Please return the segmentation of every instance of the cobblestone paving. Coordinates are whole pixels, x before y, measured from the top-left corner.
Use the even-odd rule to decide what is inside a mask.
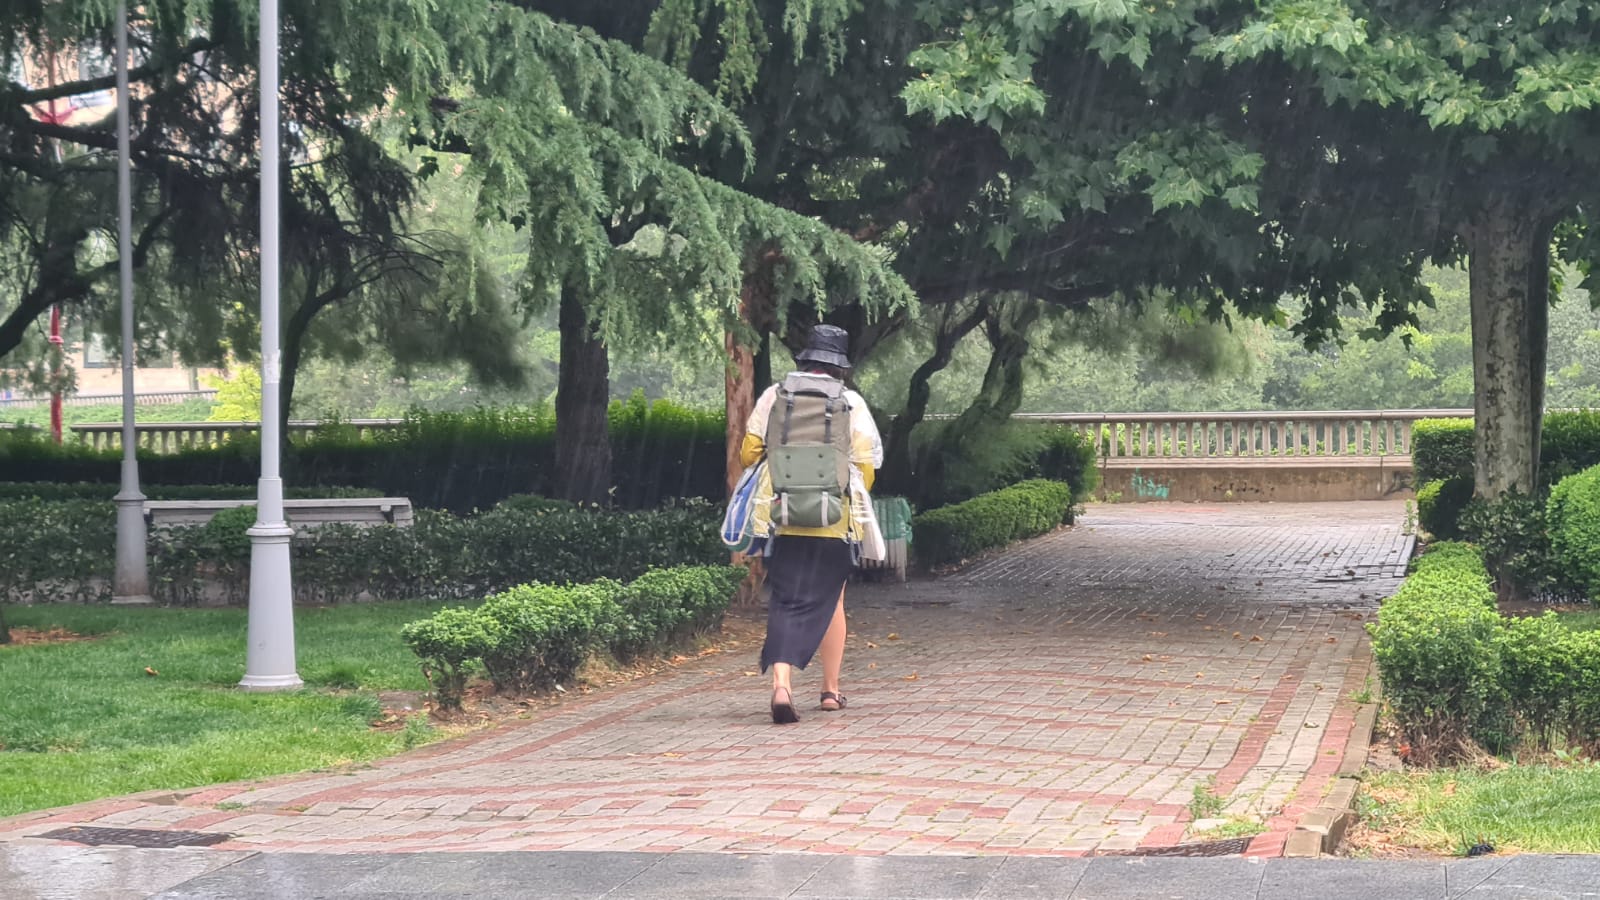
[[[1262,823],[1247,853],[1276,856],[1299,814],[1315,805],[1335,772],[1354,717],[1351,699],[1372,674],[1363,625],[1398,583],[1411,549],[1398,503],[1102,507],[1077,526],[995,557],[939,582],[852,587],[846,713],[803,712],[800,725],[778,729],[767,720],[765,679],[753,676],[754,660],[710,656],[664,676],[567,702],[540,719],[406,755],[365,770],[207,789],[175,797],[118,799],[0,822],[0,840],[21,838],[67,824],[222,831],[236,836],[218,848],[334,851],[471,850],[817,851],[864,854],[1090,854],[1194,841],[1195,795],[1219,798],[1221,814]],[[801,701],[815,696],[815,671],[798,680]]]

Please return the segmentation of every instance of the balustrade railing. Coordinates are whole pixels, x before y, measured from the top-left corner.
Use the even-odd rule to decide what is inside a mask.
[[[1420,419],[1471,417],[1472,410],[1433,409],[1425,410],[1275,412],[1018,414],[1016,420],[1066,425],[1098,442],[1098,455],[1110,465],[1145,460],[1297,460],[1330,458],[1410,459],[1413,424]],[[138,423],[136,428],[140,448],[157,453],[172,453],[191,448],[217,446],[259,434],[259,422]],[[120,449],[121,426],[118,422],[70,426],[79,441],[97,449]],[[353,429],[362,438],[403,425],[404,419],[371,418],[339,421],[339,426]],[[321,421],[290,421],[287,432],[292,441],[321,427]]]

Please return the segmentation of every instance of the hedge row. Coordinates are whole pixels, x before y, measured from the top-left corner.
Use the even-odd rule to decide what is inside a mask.
[[[1551,612],[1537,618],[1508,618],[1499,614],[1482,554],[1467,544],[1440,543],[1419,560],[1398,593],[1382,605],[1377,622],[1369,626],[1385,694],[1411,761],[1423,764],[1448,763],[1467,759],[1478,745],[1500,752],[1526,745],[1545,750],[1564,743],[1592,751],[1600,748],[1600,633],[1571,631]]]
[[[402,425],[361,438],[354,428],[333,423],[287,446],[283,462],[286,480],[298,484],[346,485],[410,499],[415,506],[464,512],[489,508],[510,495],[554,493],[555,419],[549,408],[481,409],[463,413],[411,413]],[[638,395],[632,401],[612,403],[610,414],[615,504],[625,508],[649,508],[673,498],[721,499],[724,489],[724,416],[692,411],[665,402],[647,403]],[[80,445],[55,446],[32,431],[0,432],[0,470],[15,481],[118,483],[121,451],[94,451]],[[159,485],[229,484],[253,486],[259,474],[259,442],[243,438],[214,447],[186,449],[172,454],[140,453],[140,476],[148,494]]]
[[[1541,443],[1541,480],[1547,485],[1556,483],[1566,477],[1600,464],[1600,411],[1562,411],[1545,415]],[[1421,484],[1455,477],[1472,478],[1475,464],[1474,425],[1471,419],[1436,419],[1419,421],[1414,425],[1412,438],[1413,460],[1417,483]]]
[[[0,482],[0,501],[27,499],[50,501],[77,500],[101,501],[114,497],[118,490],[118,484],[81,482],[73,483],[31,482]],[[256,499],[257,487],[254,483],[234,485],[141,485],[141,491],[148,500],[163,501]],[[368,498],[384,496],[379,491],[361,488],[314,487],[285,487],[285,499],[321,499]]]
[[[536,583],[519,586],[490,597],[478,608],[448,608],[404,627],[401,637],[419,657],[442,707],[459,709],[467,683],[478,664],[484,668],[499,692],[518,693],[556,686],[570,681],[595,649],[606,648],[622,659],[663,652],[717,628],[747,572],[719,565],[654,570],[625,585],[612,579],[564,587]]]
[[[329,525],[298,531],[292,543],[296,600],[310,604],[359,599],[470,599],[528,582],[573,583],[605,578],[630,579],[661,566],[718,562],[727,556],[717,537],[718,510],[708,504],[689,504],[644,512],[620,512],[580,508],[538,498],[512,498],[492,510],[468,517],[421,509],[412,527]],[[108,599],[115,552],[114,505],[105,501],[44,501],[0,500],[0,599],[85,602]],[[152,592],[160,601],[178,605],[243,603],[248,593],[250,543],[245,531],[255,520],[252,506],[222,512],[207,525],[153,530],[149,540]]]
[[[933,510],[914,517],[913,524],[916,554],[925,565],[934,566],[957,563],[988,550],[1005,546],[1013,542],[1047,533],[1067,521],[1071,515],[1073,496],[1069,485],[1060,481],[1031,480],[954,505]]]

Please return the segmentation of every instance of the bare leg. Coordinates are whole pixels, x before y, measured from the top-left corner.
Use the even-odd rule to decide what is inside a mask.
[[[838,695],[840,691],[840,681],[847,634],[847,622],[844,609],[844,592],[841,591],[832,620],[819,648],[818,654],[823,668],[822,692]],[[839,708],[831,705],[826,708]]]
[[[794,709],[792,691],[790,682],[792,666],[786,663],[774,663],[772,667],[773,671],[772,714],[773,721],[778,724],[788,724],[799,721]]]

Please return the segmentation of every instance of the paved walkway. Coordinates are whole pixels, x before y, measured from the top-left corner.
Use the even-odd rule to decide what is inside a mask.
[[[1258,819],[1267,831],[1249,843],[1247,855],[1277,856],[1299,813],[1316,804],[1337,766],[1354,717],[1351,698],[1372,673],[1362,626],[1401,577],[1410,546],[1397,503],[1331,505],[1125,506],[1094,509],[1079,527],[1039,540],[941,582],[852,588],[847,713],[804,712],[800,725],[778,729],[767,720],[765,679],[753,676],[753,660],[708,657],[664,676],[569,701],[541,718],[402,756],[368,769],[96,803],[0,823],[0,841],[24,839],[64,825],[195,830],[233,835],[216,849],[347,853],[401,851],[806,851],[861,855],[1081,855],[1167,846],[1197,837],[1190,808],[1197,793],[1219,797],[1223,815]],[[801,678],[800,698],[815,697],[815,672]]]

